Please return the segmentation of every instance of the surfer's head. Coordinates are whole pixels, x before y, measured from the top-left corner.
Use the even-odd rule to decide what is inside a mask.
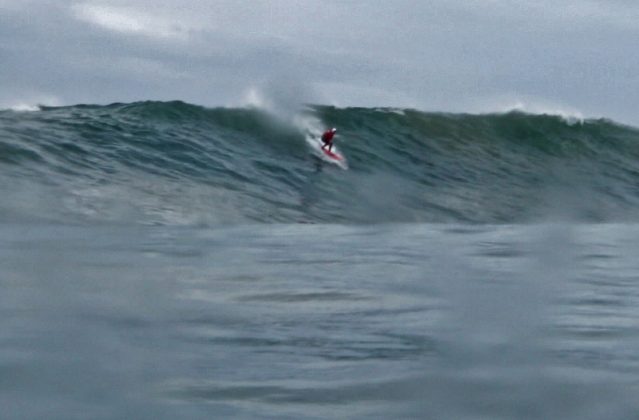
[[[333,129],[332,127],[330,131],[334,133],[338,130],[337,129],[333,127]]]

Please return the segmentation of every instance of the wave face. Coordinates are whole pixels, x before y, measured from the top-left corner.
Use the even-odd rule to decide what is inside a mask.
[[[398,222],[455,223],[527,223],[554,220],[588,222],[638,221],[639,199],[639,131],[607,120],[569,121],[557,116],[516,113],[484,115],[449,114],[387,109],[310,107],[291,124],[258,109],[210,109],[179,102],[143,102],[128,104],[44,108],[31,112],[0,111],[0,218],[5,221],[30,220],[71,223],[113,223],[191,225],[251,223],[375,223]],[[304,138],[326,126],[339,127],[337,145],[349,160],[349,171],[316,160]]]

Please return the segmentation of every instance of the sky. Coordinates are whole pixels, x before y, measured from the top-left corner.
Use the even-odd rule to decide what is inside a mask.
[[[141,100],[180,100],[206,106],[238,106],[276,102],[331,104],[336,106],[405,107],[431,111],[483,113],[516,109],[536,113],[555,113],[583,117],[604,117],[639,127],[639,1],[629,0],[282,0],[0,0],[0,108],[26,108],[39,104],[50,105],[125,102]]]

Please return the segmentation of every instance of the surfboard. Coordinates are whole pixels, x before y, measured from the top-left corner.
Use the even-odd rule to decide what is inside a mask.
[[[323,143],[319,137],[307,135],[306,140],[316,156],[317,156],[324,161],[329,162],[336,165],[345,170],[349,168],[345,157],[338,149],[334,144],[330,151],[322,148]]]

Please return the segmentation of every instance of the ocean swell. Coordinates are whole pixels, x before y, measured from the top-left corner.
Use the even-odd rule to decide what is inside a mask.
[[[206,108],[177,101],[41,108],[31,112],[0,111],[0,186],[4,195],[0,208],[1,220],[40,220],[46,222],[197,225],[240,223],[523,223],[559,220],[594,222],[636,221],[639,190],[639,130],[606,120],[569,121],[559,116],[526,114],[520,112],[480,115],[435,113],[381,108],[359,108],[309,107],[292,122],[284,122],[256,108]],[[338,126],[339,136],[336,143],[350,163],[348,172],[314,158],[304,139],[327,126]]]

